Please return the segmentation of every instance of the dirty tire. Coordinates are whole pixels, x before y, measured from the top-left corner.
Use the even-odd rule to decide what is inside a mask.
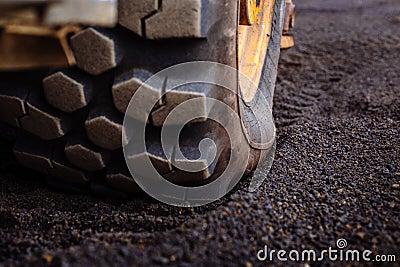
[[[238,9],[236,0],[211,1],[207,0],[171,1],[143,0],[119,0],[119,25],[112,29],[89,27],[71,37],[70,42],[78,65],[72,68],[25,72],[0,73],[0,121],[11,125],[17,129],[17,137],[13,154],[22,165],[43,173],[47,177],[49,184],[59,189],[76,192],[94,192],[102,196],[129,197],[142,192],[130,175],[124,160],[121,141],[123,117],[130,99],[135,92],[149,77],[167,67],[189,61],[215,61],[237,68],[236,50],[237,36],[237,27]],[[146,131],[150,133],[146,138],[147,153],[156,169],[169,180],[179,184],[190,185],[202,184],[222,168],[217,164],[201,172],[188,174],[178,170],[170,164],[161,149],[159,138],[160,129],[170,110],[190,98],[202,98],[205,102],[198,107],[203,109],[206,116],[206,98],[208,94],[204,88],[181,88],[161,98],[162,89],[145,84],[150,99],[161,99],[150,115]],[[197,137],[201,139],[211,131],[213,125],[206,121],[198,120],[184,130],[183,152],[187,158],[197,159]],[[277,57],[279,53],[279,43],[270,43],[264,70],[267,76],[269,94],[272,95],[276,74]],[[280,34],[280,30],[273,26],[273,35]],[[275,11],[275,19],[279,19],[279,11]],[[130,156],[138,158],[144,155],[137,154]]]

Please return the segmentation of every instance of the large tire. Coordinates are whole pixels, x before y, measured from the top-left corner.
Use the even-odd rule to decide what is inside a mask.
[[[22,165],[45,174],[50,184],[63,189],[74,189],[85,192],[93,191],[102,195],[126,197],[141,191],[131,177],[124,161],[121,141],[123,116],[134,90],[153,74],[169,66],[190,61],[213,61],[237,68],[238,0],[192,0],[188,1],[174,0],[120,0],[119,25],[113,29],[99,28],[87,28],[71,37],[70,41],[78,67],[27,72],[0,73],[0,120],[19,129],[13,154]],[[169,111],[181,101],[197,96],[183,90],[166,96],[150,115],[148,129],[147,152],[158,171],[170,180],[180,184],[194,185],[203,183],[205,177],[211,180],[222,170],[229,156],[222,146],[218,162],[210,169],[189,175],[173,168],[160,150],[159,137],[160,127]],[[277,0],[274,7],[272,30],[260,84],[264,94],[272,101],[280,48],[281,24],[276,22],[282,19],[280,10],[285,1]],[[196,154],[197,140],[210,132],[223,137],[223,131],[209,122],[199,121],[186,128],[187,140],[182,141],[188,148],[186,156],[196,158]],[[217,96],[237,111],[241,108],[234,94]],[[253,149],[253,162],[248,163],[250,170],[262,156],[261,150]],[[163,88],[149,88],[148,97],[158,96]],[[200,88],[197,93],[208,95]],[[242,129],[238,129],[238,134],[242,134]]]

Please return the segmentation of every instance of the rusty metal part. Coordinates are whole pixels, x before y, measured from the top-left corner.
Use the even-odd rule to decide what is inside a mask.
[[[288,35],[284,35],[283,37],[282,35],[281,44],[281,49],[286,49],[290,48],[294,46],[294,40],[293,36]]]
[[[272,21],[274,6],[274,0],[262,0],[260,3],[260,11],[255,22],[252,26],[248,26],[240,25],[238,33],[238,45],[239,49],[238,53],[239,65],[239,70],[255,84],[258,85],[259,83],[263,67],[271,30]],[[252,100],[256,93],[254,86],[247,86],[243,81],[239,81],[243,98],[247,102]]]
[[[286,0],[285,16],[284,21],[283,30],[282,34],[283,34],[281,41],[281,49],[286,49],[290,48],[294,46],[294,40],[293,36],[289,35],[289,31],[294,27],[295,21],[295,15],[296,11],[295,10],[295,6],[292,1],[293,0]]]
[[[259,10],[260,4],[260,0],[240,0],[240,24],[243,25],[249,25],[247,26],[253,25],[257,18],[257,17]]]
[[[296,11],[295,10],[295,6],[292,1],[293,0],[286,0],[285,18],[284,19],[283,33],[284,35],[288,33],[290,29],[294,27],[295,23],[295,15]]]
[[[0,5],[0,27],[4,27],[8,25],[14,25],[18,24],[23,25],[39,25],[40,23],[40,19],[37,7],[35,6],[31,6],[23,8],[9,9],[4,9],[4,7]]]
[[[68,43],[67,36],[80,30],[80,27],[72,25],[65,26],[58,29],[54,29],[50,27],[40,26],[7,25],[0,33],[0,70],[16,70],[43,67],[61,67],[75,64],[75,60]]]

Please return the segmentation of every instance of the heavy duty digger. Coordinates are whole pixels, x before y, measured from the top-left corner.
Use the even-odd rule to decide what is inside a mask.
[[[250,90],[236,80],[238,94],[231,94],[218,87],[216,97],[236,111],[240,116],[243,127],[238,127],[233,134],[238,136],[247,133],[246,145],[252,153],[245,163],[247,173],[265,158],[272,145],[262,146],[257,141],[259,129],[253,127],[253,110],[266,114],[272,112],[258,105],[259,95],[265,96],[271,104],[277,72],[277,66],[281,48],[290,48],[294,43],[289,31],[294,25],[295,8],[291,0],[0,0],[0,121],[14,127],[16,134],[14,156],[23,165],[44,174],[50,185],[65,190],[96,193],[107,196],[130,197],[140,193],[143,186],[137,184],[128,170],[122,150],[123,120],[131,98],[139,87],[148,86],[149,98],[154,92],[160,95],[163,89],[146,84],[146,80],[156,73],[173,65],[186,62],[217,62],[237,69],[259,88]],[[204,169],[189,173],[176,167],[165,155],[160,145],[160,132],[169,112],[182,102],[195,98],[206,100],[208,91],[198,86],[194,88],[183,87],[165,94],[147,116],[146,127],[146,151],[139,152],[149,158],[156,169],[167,181],[184,186],[200,186],[215,180],[225,169],[232,152],[224,129],[207,119],[192,121],[183,128],[180,143],[187,162],[199,160],[198,144],[206,135],[214,140],[218,151],[211,168],[206,165]],[[272,122],[266,122],[270,127],[274,127]]]

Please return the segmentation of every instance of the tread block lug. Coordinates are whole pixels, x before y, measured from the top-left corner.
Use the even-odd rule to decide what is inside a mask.
[[[94,75],[99,75],[118,66],[122,59],[122,55],[114,37],[112,35],[108,29],[88,28],[74,35],[71,39],[71,45],[76,61],[78,67],[88,73]]]
[[[161,145],[158,143],[156,143],[151,142],[147,144],[147,153],[153,165],[161,175],[163,175],[171,171],[172,170],[172,166],[171,164],[163,153]]]
[[[38,140],[27,135],[23,135],[18,137],[13,150],[14,155],[19,162],[24,166],[40,172],[45,173],[52,168],[52,164],[51,160],[52,156],[52,150],[50,146],[45,142],[41,140]]]
[[[86,135],[83,133],[80,135],[76,135],[69,138],[65,146],[65,153],[68,160],[74,165],[84,170],[91,171],[97,171],[105,168],[110,157],[110,153],[106,150],[96,146],[91,143],[84,136]]]
[[[148,16],[153,14],[157,11],[158,7],[158,0],[138,1],[124,0],[120,0],[119,3],[119,13],[118,11],[119,22],[121,25],[130,30],[143,37],[142,26],[142,19]]]
[[[120,114],[115,110],[111,108],[108,109],[104,108],[97,108],[90,113],[85,123],[85,127],[87,135],[90,141],[96,145],[103,148],[110,150],[114,150],[122,147],[122,137],[123,121]]]
[[[163,175],[168,172],[172,170],[172,168],[170,162],[166,159],[153,154],[148,152],[141,152],[143,153],[134,154],[128,157],[128,161],[135,165],[132,166],[143,166],[143,163],[146,158],[150,158],[150,160],[157,171],[160,175]],[[147,178],[148,174],[148,171],[142,168],[143,169],[138,169],[136,170],[137,174]]]
[[[176,38],[189,37],[205,37],[202,33],[202,0],[196,0],[185,1],[177,0],[170,0],[168,1],[163,1],[161,9],[159,9],[157,13],[144,20],[145,25],[146,37],[150,39]]]
[[[7,86],[0,88],[0,120],[11,125],[15,127],[19,127],[19,118],[26,114],[25,105],[25,101],[28,97],[29,91],[27,88],[22,87],[12,88]]]
[[[71,128],[71,122],[67,115],[49,106],[44,100],[43,93],[37,90],[36,91],[31,92],[28,98],[26,105],[27,111],[27,115],[21,118],[20,121],[21,127],[25,130],[45,140],[51,140],[59,138],[65,135]]]
[[[179,38],[205,38],[209,29],[213,23],[212,17],[207,9],[213,10],[209,1],[201,0],[188,0],[184,1],[178,0],[145,0],[139,1],[119,0],[119,23],[126,28],[145,38],[154,39]]]
[[[209,179],[212,175],[214,171],[217,160],[216,160],[218,153],[217,148],[211,143],[207,142],[205,143],[200,143],[200,149],[202,153],[200,152],[198,147],[192,144],[182,145],[181,144],[180,149],[182,154],[178,156],[175,151],[175,157],[173,160],[173,167],[174,171],[166,176],[167,179],[171,179],[172,182],[182,183],[199,182]],[[187,170],[197,170],[193,172]]]
[[[142,192],[141,188],[140,188],[132,177],[127,167],[123,158],[119,160],[115,160],[108,165],[107,167],[106,180],[109,185],[115,189],[127,193],[137,193]]]
[[[125,150],[130,152],[127,159],[129,163],[134,164],[131,166],[137,166],[136,173],[144,177],[148,177],[148,170],[139,167],[144,165],[146,158],[149,158],[154,167],[161,176],[171,171],[172,169],[171,163],[168,160],[163,151],[160,143],[155,139],[156,135],[154,132],[151,132],[149,136],[146,137],[146,151],[141,151],[135,148],[135,141],[132,139]]]
[[[91,100],[93,96],[93,85],[90,79],[81,74],[77,72],[73,72],[69,70],[61,70],[53,73],[47,76],[43,81],[43,88],[45,97],[48,102],[54,107],[64,112],[70,113],[82,108],[88,105]]]
[[[52,163],[53,169],[49,170],[49,174],[71,184],[75,184],[82,185],[87,184],[91,177],[91,175],[87,173],[72,166],[68,161],[64,153],[63,148],[57,147],[53,152],[53,156]]]
[[[171,111],[184,102],[192,99],[196,99],[198,101],[192,101],[190,107],[187,105],[184,107],[179,107],[179,113],[175,113],[173,117],[169,118],[168,122],[164,125],[179,125],[182,123],[182,119],[189,117],[194,119],[190,123],[206,121],[210,109],[207,102],[207,92],[203,92],[192,90],[197,87],[192,87],[195,85],[186,85],[175,90],[168,91],[165,96],[165,101],[164,105],[157,109],[152,112],[152,119],[153,125],[158,126],[163,126],[164,122]],[[182,114],[182,116],[178,115]]]
[[[145,86],[147,93],[147,97],[153,102],[155,102],[161,98],[161,91],[159,88],[155,88],[150,85],[143,83],[153,75],[145,70],[137,69],[128,72],[121,75],[115,79],[112,89],[113,98],[115,107],[121,112],[125,113],[131,99],[136,92],[140,86]]]

